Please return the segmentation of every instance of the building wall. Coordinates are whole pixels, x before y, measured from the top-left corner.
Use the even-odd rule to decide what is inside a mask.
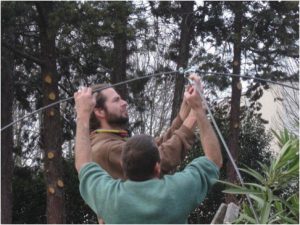
[[[262,118],[270,122],[266,126],[267,130],[273,129],[277,132],[281,131],[285,128],[294,133],[299,135],[299,126],[295,123],[295,119],[299,121],[299,91],[297,91],[277,85],[271,85],[270,90],[265,90],[263,95],[259,101],[262,105],[261,114],[262,112]],[[271,148],[276,151],[280,149],[276,143],[274,136]],[[298,86],[297,82],[294,86]]]

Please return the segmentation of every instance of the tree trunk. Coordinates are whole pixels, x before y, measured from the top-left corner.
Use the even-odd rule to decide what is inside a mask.
[[[115,36],[113,40],[114,44],[113,55],[113,69],[112,78],[111,80],[113,84],[126,80],[126,71],[127,65],[126,67],[127,53],[127,43],[126,34],[120,34]],[[127,86],[125,85],[121,85],[123,86],[116,87],[116,89],[123,99],[127,99],[128,93]]]
[[[44,151],[44,172],[47,190],[47,207],[46,211],[47,219],[47,223],[54,224],[60,224],[65,223],[64,191],[63,186],[64,188],[62,169],[62,151],[61,146],[62,138],[62,132],[60,120],[60,106],[56,105],[44,111],[42,115],[41,136],[41,146]],[[54,12],[53,2],[36,3],[38,14],[38,23],[40,30],[41,56],[42,61],[46,62],[41,67],[42,74],[43,100],[43,105],[45,106],[59,100],[58,82],[60,79],[57,72],[56,63],[55,40],[57,29],[49,18],[49,14]]]
[[[127,45],[127,29],[126,29],[128,21],[128,16],[130,16],[126,13],[118,13],[115,18],[116,22],[115,23],[117,24],[115,34],[113,38],[114,47],[113,52],[113,71],[111,79],[112,84],[117,83],[126,80],[127,58],[128,54]],[[127,99],[128,95],[127,85],[123,85],[121,86],[116,87],[116,89],[123,99]],[[122,4],[123,11],[127,11],[126,7],[126,2],[120,2],[118,3],[112,3],[115,4]]]
[[[240,105],[241,91],[242,91],[240,79],[239,77],[232,77],[232,92],[231,101],[230,122],[229,141],[228,145],[231,153],[236,163],[238,162],[239,141],[240,113]],[[235,15],[234,20],[234,48],[233,71],[234,74],[240,74],[241,60],[241,42],[242,20],[243,13],[242,10],[242,2],[234,2],[232,4],[234,15]],[[229,181],[235,183],[238,181],[236,172],[231,162],[228,160],[226,167],[227,171],[227,176]],[[225,200],[226,198],[226,203],[233,202],[237,203],[237,200],[234,195],[226,195]]]
[[[193,14],[194,1],[184,1],[180,2],[181,6],[182,20],[180,26],[181,33],[180,36],[180,40],[179,53],[177,61],[177,70],[181,67],[186,68],[188,64],[190,45],[194,31]],[[182,101],[184,89],[184,76],[181,74],[177,74],[175,84],[173,101],[172,108],[171,121],[175,118],[179,110]]]
[[[1,134],[1,197],[1,224],[12,224],[12,187],[13,165],[13,133],[12,126],[4,130]],[[14,62],[13,55],[8,49],[2,47],[2,53],[1,58],[2,62],[1,73],[1,124],[2,127],[12,122],[12,115],[13,95],[14,97],[13,88],[13,82],[12,78],[14,69],[13,62]]]

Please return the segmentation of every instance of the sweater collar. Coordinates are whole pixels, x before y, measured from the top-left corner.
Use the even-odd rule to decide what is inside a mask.
[[[93,132],[94,133],[110,133],[118,135],[124,138],[129,136],[128,131],[124,130],[110,129],[98,129]]]

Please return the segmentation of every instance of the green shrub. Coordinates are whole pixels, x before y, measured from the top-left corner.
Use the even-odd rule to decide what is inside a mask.
[[[259,163],[262,172],[258,172],[255,170],[248,167],[239,170],[255,178],[256,183],[247,183],[243,186],[236,185],[225,181],[221,181],[219,182],[224,183],[229,187],[222,192],[241,195],[243,196],[248,195],[252,201],[253,205],[258,221],[255,220],[255,217],[246,199],[243,199],[241,206],[241,211],[239,217],[234,223],[255,223],[266,224],[270,223],[283,224],[299,224],[299,165],[299,138],[289,133],[285,130],[279,134],[274,133],[278,140],[278,143],[281,149],[278,155],[271,160],[270,165]]]

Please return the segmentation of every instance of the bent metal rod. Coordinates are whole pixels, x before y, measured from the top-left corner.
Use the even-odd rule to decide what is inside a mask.
[[[128,80],[113,84],[103,88],[99,88],[92,91],[94,92],[92,93],[101,91],[105,89],[123,85],[125,84],[139,80],[155,77],[163,75],[173,75],[179,72],[175,71],[169,71],[171,72],[166,72],[156,73]],[[74,97],[72,96],[58,101],[57,101],[45,106],[38,109],[22,117],[21,118],[10,123],[1,128],[1,132],[26,118],[31,116],[48,108],[52,107],[56,105],[73,99]]]
[[[99,89],[95,89],[94,92],[100,91],[105,89],[108,88],[119,86],[132,82],[139,80],[155,77],[163,75],[174,75],[177,73],[184,74],[192,72],[196,72],[199,74],[206,74],[217,75],[226,76],[239,77],[247,79],[252,79],[256,80],[275,84],[290,88],[295,90],[299,90],[298,88],[285,84],[277,82],[271,80],[267,80],[262,78],[255,77],[245,76],[239,74],[223,73],[208,72],[204,71],[200,71],[192,67],[192,68],[185,70],[183,68],[179,68],[179,70],[177,71],[173,71],[157,73],[152,74],[143,76],[141,77],[135,78],[110,85],[107,87]],[[1,127],[1,132],[26,118],[31,116],[46,109],[54,106],[63,102],[68,101],[74,98],[73,96],[54,102],[46,106],[40,108],[8,124],[3,127]],[[209,75],[203,75],[205,76],[203,77],[207,76]]]

